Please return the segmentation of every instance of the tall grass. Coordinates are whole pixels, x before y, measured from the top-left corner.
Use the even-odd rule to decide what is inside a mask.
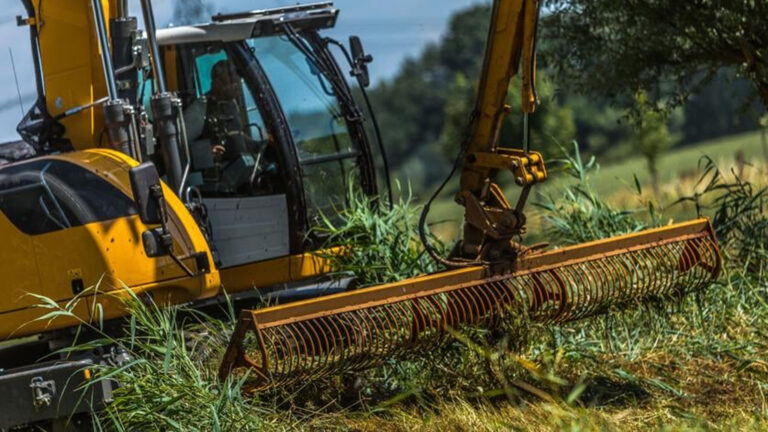
[[[244,430],[301,428],[371,430],[517,429],[524,430],[685,429],[768,429],[768,283],[765,272],[765,250],[768,239],[765,189],[756,188],[742,179],[728,180],[712,163],[704,163],[700,191],[682,201],[693,202],[701,214],[713,216],[727,262],[722,280],[703,292],[673,302],[595,318],[559,327],[529,324],[523,316],[513,316],[500,331],[471,330],[455,334],[454,342],[420,358],[387,362],[385,366],[351,376],[337,377],[303,389],[302,397],[279,399],[243,397],[239,381],[217,382],[215,371],[231,329],[231,319],[221,321],[181,308],[164,308],[132,295],[126,305],[131,313],[121,337],[102,333],[99,339],[66,350],[73,351],[116,348],[126,354],[124,362],[98,366],[93,386],[105,378],[121,382],[114,401],[101,416],[100,427],[107,430]],[[327,219],[319,229],[332,241],[348,244],[347,252],[337,257],[336,270],[355,272],[364,284],[381,283],[435,270],[418,242],[415,224],[418,209],[409,198],[399,203],[391,213],[377,209],[376,204],[359,198],[335,220]],[[562,162],[575,181],[559,196],[540,203],[550,227],[550,236],[561,245],[638,230],[660,222],[653,206],[629,211],[611,207],[594,190],[588,172],[596,167],[595,161],[583,162],[577,152]],[[45,320],[73,311],[44,302],[52,311]],[[101,327],[84,322],[94,333]]]
[[[590,180],[590,175],[600,169],[593,155],[587,162],[582,159],[578,145],[573,143],[573,155],[566,152],[562,158],[554,160],[552,164],[558,167],[573,180],[559,195],[548,194],[541,197],[533,204],[543,210],[543,218],[546,226],[547,240],[561,244],[574,244],[642,230],[658,224],[657,214],[651,202],[641,210],[616,209],[598,194]],[[635,186],[639,196],[643,193],[639,182],[635,176]],[[638,217],[641,212],[644,218]]]
[[[390,208],[381,200],[372,198],[350,191],[348,195],[348,205],[333,216],[322,215],[322,223],[313,229],[313,233],[324,238],[326,247],[330,248],[339,244],[344,245],[344,253],[323,255],[331,262],[332,267],[341,272],[349,272],[354,273],[360,286],[366,286],[397,281],[423,274],[435,272],[440,269],[426,252],[422,246],[418,231],[418,219],[421,212],[421,206],[416,204],[409,189],[403,193],[398,193],[399,198]],[[445,248],[435,237],[430,235],[437,248]]]
[[[165,307],[155,304],[151,297],[138,298],[130,289],[124,288],[124,306],[129,314],[122,333],[106,332],[100,324],[84,321],[73,313],[77,302],[87,300],[81,295],[64,308],[43,298],[40,307],[52,310],[44,319],[53,319],[63,316],[81,320],[80,334],[90,333],[97,337],[61,350],[59,354],[67,356],[89,353],[112,353],[105,362],[88,367],[93,371],[93,378],[82,388],[83,394],[91,387],[101,386],[103,381],[111,381],[118,384],[113,394],[111,403],[94,418],[94,428],[98,430],[119,431],[235,431],[280,430],[293,427],[291,417],[278,416],[273,408],[257,399],[247,398],[242,393],[243,382],[230,380],[221,383],[217,378],[218,364],[231,333],[233,319],[218,320],[196,311],[180,307]]]

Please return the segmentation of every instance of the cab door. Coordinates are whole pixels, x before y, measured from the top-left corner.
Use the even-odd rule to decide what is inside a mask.
[[[291,252],[290,227],[284,168],[280,155],[280,147],[266,125],[262,115],[263,107],[258,104],[252,87],[247,84],[245,67],[223,43],[213,42],[166,47],[166,53],[174,52],[177,57],[174,68],[168,68],[175,76],[174,81],[184,105],[184,119],[190,145],[191,165],[188,185],[201,197],[207,211],[210,234],[220,268],[229,268],[288,256]]]
[[[364,194],[376,188],[364,185],[367,176],[363,169],[365,165],[365,143],[355,137],[348,120],[346,111],[339,101],[328,78],[322,74],[308,57],[285,37],[271,36],[249,39],[248,43],[258,63],[266,75],[279,103],[297,154],[306,205],[308,229],[320,223],[323,217],[334,218],[338,210],[347,206],[350,194]]]

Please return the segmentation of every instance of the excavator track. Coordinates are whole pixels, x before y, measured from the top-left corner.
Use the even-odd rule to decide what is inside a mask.
[[[252,392],[303,382],[341,372],[365,369],[379,364],[386,359],[422,355],[451,340],[451,329],[460,330],[465,327],[496,328],[508,314],[526,315],[533,322],[562,323],[589,317],[613,308],[624,308],[657,298],[681,295],[704,288],[718,278],[721,266],[721,258],[712,228],[706,218],[694,221],[530,255],[522,258],[512,274],[486,277],[483,267],[455,270],[287,305],[242,312],[220,369],[220,378],[249,373],[245,390]]]

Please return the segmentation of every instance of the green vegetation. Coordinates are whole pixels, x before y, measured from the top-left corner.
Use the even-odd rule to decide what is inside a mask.
[[[436,264],[422,248],[417,225],[421,207],[415,204],[409,192],[397,194],[402,197],[390,209],[382,201],[350,193],[348,207],[341,209],[335,217],[322,216],[322,223],[313,230],[315,234],[325,239],[329,248],[339,244],[345,245],[344,254],[333,254],[325,256],[338,271],[354,273],[360,286],[366,286],[397,281],[418,275],[438,271]],[[433,242],[439,244],[439,240],[432,236]]]
[[[668,45],[688,43],[686,38],[709,30],[708,25],[692,24],[682,39],[669,35],[680,30],[680,26],[664,27],[664,22],[656,23],[646,31],[664,31],[648,39],[630,39],[640,30],[631,27],[632,34],[623,34],[623,25],[614,32],[626,39],[597,38],[590,31],[594,29],[614,30],[617,23],[637,23],[628,18],[625,10],[634,7],[652,10],[661,8],[706,10],[708,19],[720,6],[694,6],[677,2],[646,2],[614,8],[612,2],[601,0],[585,0],[576,2],[550,1],[559,8],[551,8],[541,23],[540,50],[537,90],[541,103],[531,118],[532,146],[550,159],[560,156],[559,148],[577,140],[583,153],[597,156],[605,163],[642,155],[641,149],[658,146],[655,141],[645,139],[645,145],[639,145],[628,114],[640,112],[634,98],[638,91],[645,90],[647,116],[657,116],[655,130],[666,127],[675,149],[733,134],[755,130],[766,108],[759,102],[751,76],[744,73],[742,64],[714,61],[705,65],[672,54],[681,51]],[[442,38],[417,56],[406,61],[397,75],[371,89],[371,99],[380,122],[384,141],[396,177],[409,179],[418,196],[432,189],[448,172],[467,125],[480,68],[490,12],[490,4],[477,4],[452,17]],[[519,82],[512,82],[508,99],[512,112],[505,120],[500,143],[505,146],[519,147],[522,136],[522,117],[520,113]],[[707,73],[694,77],[681,88],[675,80],[679,75],[666,74],[665,61],[687,62],[678,66],[680,71],[707,69]],[[600,10],[588,10],[601,22],[592,26],[591,16],[579,16],[574,5],[600,3]],[[739,16],[738,8],[750,3],[745,0],[724,6],[730,19]],[[746,19],[743,24],[764,35],[760,20]],[[724,27],[742,25],[741,21],[723,21],[712,27],[721,33]],[[624,64],[615,56],[644,56]],[[619,15],[623,20],[605,23],[605,16]],[[661,146],[650,153],[663,157],[666,153]],[[685,18],[699,22],[699,17],[692,10]],[[666,176],[664,166],[658,165],[659,177]],[[631,171],[639,175],[647,170],[643,168]],[[585,69],[603,67],[598,73]],[[652,82],[664,88],[656,89]],[[702,46],[691,42],[693,48]],[[583,46],[574,43],[583,40]]]
[[[103,430],[284,430],[300,428],[358,430],[443,430],[447,429],[601,430],[605,429],[716,430],[761,430],[768,427],[768,362],[768,285],[764,263],[768,261],[768,192],[761,186],[736,179],[707,161],[697,177],[699,195],[689,197],[701,211],[714,218],[727,264],[722,280],[700,293],[669,303],[654,304],[622,313],[617,312],[559,327],[527,323],[522,317],[505,321],[501,334],[468,329],[457,335],[454,342],[417,360],[393,361],[378,369],[252,398],[241,395],[242,382],[217,382],[216,369],[231,331],[231,318],[218,320],[184,308],[162,309],[150,301],[131,296],[126,305],[132,314],[125,322],[125,334],[118,338],[102,333],[97,325],[82,324],[102,335],[95,340],[63,351],[70,352],[118,346],[131,356],[127,363],[99,366],[91,386],[103,379],[115,379],[122,384],[111,407],[100,416]],[[590,182],[589,171],[597,166],[575,154],[562,162],[573,180],[544,212],[551,239],[560,245],[630,231],[658,222],[650,206],[627,212],[605,202]],[[412,237],[418,208],[404,201],[390,214],[375,214],[370,203],[363,200],[340,216],[342,222],[322,227],[341,240],[346,233],[362,248],[370,248],[339,264],[370,279],[395,277],[402,269],[396,260],[382,267],[379,253],[396,255],[402,247],[405,262],[427,265],[417,259],[422,253]],[[43,320],[71,313],[78,298],[63,309],[41,297],[41,306],[52,310]],[[363,260],[369,260],[373,271],[366,270]]]
[[[705,155],[710,157],[727,170],[737,165],[736,160],[737,154],[741,153],[746,162],[758,168],[766,163],[762,156],[759,132],[750,132],[702,142],[696,145],[670,150],[658,160],[659,180],[662,185],[662,195],[657,199],[661,201],[668,200],[673,201],[685,190],[683,186],[690,186],[697,178],[700,159]],[[645,161],[641,156],[626,158],[619,162],[605,165],[592,175],[591,181],[600,195],[607,198],[622,198],[615,195],[626,195],[626,191],[634,189],[634,179],[636,175],[643,187],[650,187],[651,181],[650,176],[645,168]],[[541,186],[544,191],[561,188],[568,178],[553,176],[552,181]]]
[[[733,0],[722,2],[708,0],[616,2],[609,0],[548,0],[549,13],[542,27],[548,42],[547,52],[560,77],[586,93],[605,96],[631,109],[638,108],[630,99],[640,89],[654,96],[651,105],[677,105],[684,102],[690,94],[698,92],[719,73],[720,68],[733,67],[753,84],[755,98],[761,99],[764,109],[768,103],[768,30],[761,20],[752,18],[768,15],[768,3],[754,0]]]

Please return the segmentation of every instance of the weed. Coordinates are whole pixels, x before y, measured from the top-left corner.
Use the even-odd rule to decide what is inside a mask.
[[[398,281],[418,275],[436,272],[439,268],[424,250],[419,237],[417,222],[422,208],[414,202],[410,188],[404,193],[397,193],[401,198],[389,209],[379,200],[366,197],[354,192],[349,192],[348,205],[331,218],[322,214],[322,224],[313,229],[313,233],[325,239],[327,248],[340,244],[344,245],[344,254],[322,254],[338,272],[354,272],[360,285],[365,286]],[[433,242],[444,249],[443,245],[432,236]]]
[[[637,211],[616,209],[600,198],[589,180],[590,172],[598,170],[599,166],[593,156],[585,163],[581,156],[578,145],[574,143],[574,152],[572,156],[566,152],[563,158],[555,160],[553,164],[559,164],[563,172],[577,181],[565,187],[561,196],[556,198],[552,195],[543,196],[533,204],[544,211],[543,218],[548,227],[547,232],[549,241],[561,244],[574,244],[642,230],[658,224],[656,211],[650,203],[647,210],[651,222],[642,222],[636,215]],[[635,183],[638,194],[642,193],[640,184],[635,177]]]

